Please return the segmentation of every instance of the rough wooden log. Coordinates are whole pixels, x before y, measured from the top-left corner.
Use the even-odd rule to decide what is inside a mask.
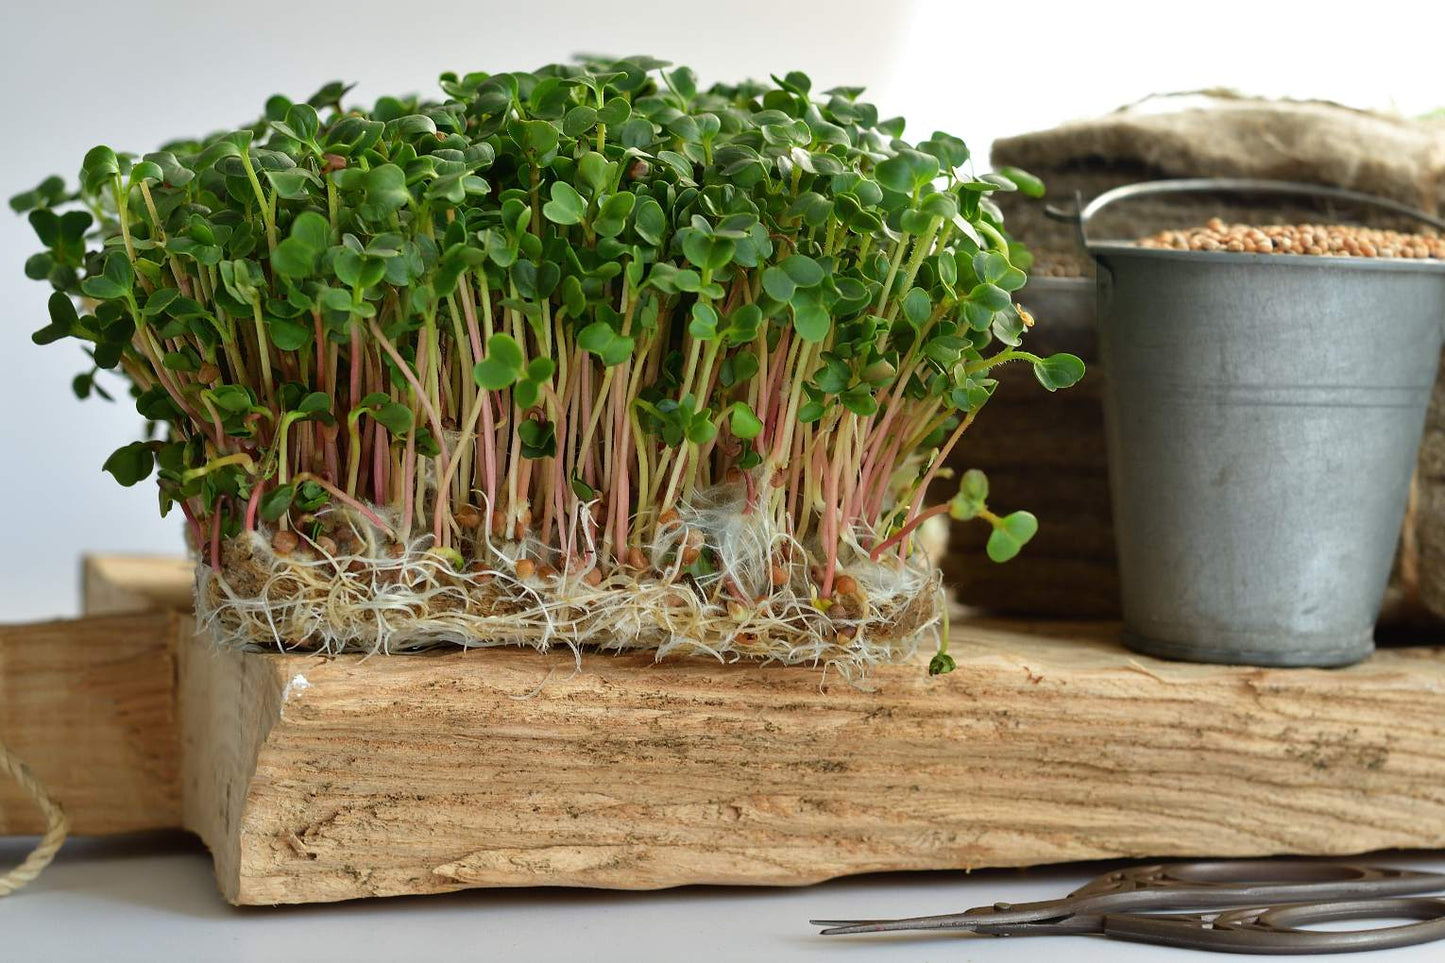
[[[183,632],[176,657],[181,688],[167,701],[169,616],[142,614],[0,631],[5,736],[32,758],[88,833],[135,827],[99,821],[99,806],[148,790],[144,824],[185,825],[211,845],[222,890],[235,903],[307,902],[512,885],[577,885],[639,889],[694,883],[799,884],[864,871],[1021,865],[1118,856],[1330,854],[1445,845],[1445,648],[1387,649],[1355,668],[1329,671],[1182,665],[1131,655],[1115,645],[1113,625],[974,621],[955,627],[953,675],[929,680],[917,665],[884,668],[858,687],[817,670],[589,656],[577,672],[570,656],[508,649],[369,659],[228,653]],[[108,708],[60,739],[43,732],[90,703]],[[11,832],[33,829],[24,806],[0,796],[0,826]],[[103,642],[117,658],[58,657],[67,647],[99,655]]]
[[[859,688],[810,670],[694,662],[655,665],[645,657],[589,657],[575,676],[571,657],[505,649],[374,660],[216,655],[196,642],[182,648],[187,823],[212,845],[223,892],[236,903],[307,902],[497,886],[549,884],[641,889],[696,883],[793,885],[867,871],[1023,865],[1118,856],[1332,854],[1445,844],[1445,658],[1439,650],[1386,650],[1362,666],[1335,672],[1185,666],[1131,656],[1114,645],[1112,626],[978,623],[958,632],[955,674],[930,680],[918,666],[890,667]]]

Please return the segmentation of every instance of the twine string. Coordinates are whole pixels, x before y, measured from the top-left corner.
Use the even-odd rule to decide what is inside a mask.
[[[0,738],[0,770],[15,780],[45,816],[47,827],[39,842],[20,865],[0,876],[0,897],[8,896],[34,881],[51,861],[63,844],[69,831],[68,819],[61,806],[54,800],[29,767],[17,757],[6,743]]]

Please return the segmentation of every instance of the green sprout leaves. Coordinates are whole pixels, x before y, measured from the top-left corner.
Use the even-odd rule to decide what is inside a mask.
[[[536,404],[542,386],[550,381],[555,371],[555,363],[551,358],[537,357],[526,363],[521,347],[513,337],[503,334],[496,334],[488,342],[486,356],[473,367],[473,379],[480,388],[496,391],[513,387],[515,401],[521,408],[528,408]]]
[[[137,441],[123,446],[111,454],[102,465],[103,470],[109,473],[123,486],[130,487],[149,477],[154,467],[154,454],[150,443]]]
[[[102,301],[115,300],[130,297],[136,279],[130,263],[122,252],[112,252],[106,259],[103,272],[87,278],[81,282],[81,291],[88,296]]]
[[[519,427],[519,435],[524,454],[531,459],[550,457],[556,455],[556,444],[555,427],[550,421],[526,420]]]
[[[89,193],[98,193],[120,177],[120,165],[118,157],[112,149],[103,145],[92,148],[84,157],[81,167],[81,179],[83,188]]]
[[[395,164],[385,163],[368,171],[349,167],[332,173],[332,180],[339,190],[361,193],[362,199],[356,209],[358,215],[366,222],[386,223],[392,215],[412,202],[405,172]]]
[[[1016,511],[1002,518],[987,509],[989,484],[984,472],[972,469],[962,475],[958,493],[949,503],[948,510],[951,517],[958,521],[980,518],[988,522],[993,529],[986,546],[986,552],[991,560],[1001,563],[1013,559],[1038,531],[1038,518],[1026,511]]]
[[[744,402],[739,401],[734,404],[730,411],[730,430],[738,439],[749,440],[757,438],[762,430],[763,424],[751,407]]]
[[[1042,198],[1045,194],[1045,186],[1042,180],[1028,172],[1015,167],[1003,167],[996,173],[1014,184],[1021,193],[1034,198]]]
[[[578,347],[599,359],[604,366],[610,367],[621,364],[632,354],[636,343],[632,338],[618,334],[606,321],[599,320],[589,324],[578,332],[577,339]]]
[[[512,387],[524,373],[524,356],[521,348],[513,337],[505,334],[496,334],[488,341],[486,356],[474,366],[472,374],[476,384],[481,388],[494,391]]]
[[[306,480],[299,484],[293,483],[282,484],[264,494],[259,503],[259,513],[261,518],[273,522],[278,520],[289,512],[293,507],[303,512],[314,512],[331,500],[330,492],[313,480]]]
[[[1038,522],[1035,516],[1026,511],[1016,511],[1000,519],[991,521],[995,527],[988,540],[986,550],[990,559],[1001,564],[1015,557],[1026,543],[1035,535],[1038,529]]]
[[[1064,353],[1059,353],[1035,362],[1033,368],[1036,377],[1040,384],[1051,392],[1074,385],[1083,378],[1085,371],[1084,363],[1075,355]]]
[[[543,207],[543,215],[553,223],[561,225],[573,225],[583,223],[587,209],[587,202],[571,185],[558,180],[551,185],[551,199]]]
[[[956,520],[963,521],[977,517],[985,510],[989,489],[988,479],[984,473],[976,469],[970,469],[962,476],[959,491],[950,504],[949,513]]]
[[[32,342],[38,345],[46,345],[75,334],[79,326],[79,318],[72,300],[60,292],[53,292],[48,303],[50,323],[32,334]]]
[[[528,362],[524,375],[517,383],[514,389],[514,402],[522,408],[529,408],[537,403],[542,386],[550,381],[555,371],[555,362],[549,358],[537,357]]]
[[[931,677],[949,673],[955,670],[957,662],[946,652],[940,651],[931,658],[927,672]]]
[[[808,342],[819,343],[826,337],[831,325],[831,315],[826,305],[822,286],[827,274],[818,261],[807,255],[793,253],[779,264],[765,269],[761,279],[764,290],[771,298],[788,304],[791,309],[793,325],[799,336]]]
[[[939,176],[940,166],[937,157],[919,151],[904,149],[894,156],[880,163],[875,170],[878,183],[887,189],[898,193],[912,196]]]
[[[300,214],[293,223],[288,237],[279,244],[271,257],[271,263],[274,270],[284,277],[292,279],[306,278],[316,273],[322,254],[330,247],[332,236],[330,226],[325,217],[315,212],[307,211]]]
[[[348,422],[354,426],[362,415],[368,415],[382,425],[396,437],[403,437],[412,429],[414,421],[412,410],[404,404],[392,401],[388,394],[377,392],[363,398],[360,403],[348,416]]]
[[[49,176],[34,188],[14,195],[8,200],[12,210],[18,213],[24,213],[34,210],[52,208],[66,200],[67,196],[64,179],[57,176]]]

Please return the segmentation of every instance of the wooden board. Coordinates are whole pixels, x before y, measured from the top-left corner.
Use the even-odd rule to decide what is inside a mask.
[[[176,641],[180,616],[173,613],[155,612],[0,627],[0,736],[27,763],[71,815],[75,833],[98,834],[176,827],[180,821],[179,734],[176,717]],[[42,815],[11,781],[0,776],[0,834],[30,834],[44,831]]]
[[[181,802],[158,792],[150,822],[176,817],[211,845],[223,894],[236,903],[306,902],[496,886],[554,884],[642,889],[691,883],[800,884],[865,871],[1022,865],[1118,856],[1350,854],[1386,848],[1445,846],[1445,649],[1392,649],[1345,671],[1186,666],[1128,654],[1115,644],[1112,624],[973,622],[955,628],[956,673],[931,681],[917,666],[889,667],[857,687],[814,670],[590,656],[576,673],[570,656],[494,650],[369,659],[222,653],[181,631],[175,738]],[[81,831],[109,831],[101,811],[124,791],[112,770],[94,773],[94,786],[56,785]],[[33,626],[0,633],[0,672],[7,692],[20,691],[13,652],[35,645]],[[50,648],[102,642],[99,624],[84,619],[48,635]],[[28,714],[0,714],[7,740],[29,732]],[[81,748],[74,739],[54,741],[52,773]],[[0,816],[12,828],[13,802],[2,798]],[[51,686],[54,699],[74,699],[66,686]],[[155,675],[170,674],[162,652]]]
[[[104,615],[163,610],[189,611],[193,603],[193,566],[186,558],[146,555],[88,555],[83,558],[81,579],[82,611],[87,615]]]

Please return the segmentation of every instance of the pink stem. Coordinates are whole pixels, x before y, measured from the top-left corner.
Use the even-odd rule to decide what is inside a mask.
[[[962,420],[933,461],[920,484],[911,505],[911,513],[917,513],[922,504],[929,486],[954,446],[971,424],[974,416],[969,414]]]
[[[220,550],[221,504],[218,500],[213,510],[211,535],[210,540],[210,548],[211,566],[213,570],[219,572],[221,567]]]
[[[838,537],[836,507],[837,493],[837,476],[840,466],[836,457],[832,466],[825,464],[821,467],[824,474],[824,491],[823,544],[826,554],[826,561],[823,584],[820,590],[821,596],[825,598],[831,597],[835,572],[838,546]]]
[[[405,537],[409,537],[412,529],[412,522],[414,495],[414,486],[412,482],[415,466],[415,432],[408,434],[403,464],[403,475],[401,482],[403,489],[403,512],[401,530]]]
[[[931,508],[915,516],[909,521],[896,533],[870,551],[870,559],[875,561],[885,552],[893,546],[900,543],[927,519],[947,511],[949,506],[945,503]]]
[[[388,494],[386,467],[389,461],[384,428],[379,423],[375,425],[373,448],[373,499],[376,504],[385,504],[389,501]]]
[[[313,481],[325,489],[334,497],[363,515],[390,537],[395,538],[396,534],[385,522],[382,518],[360,501],[350,496],[327,480],[308,472],[304,472],[297,476],[297,482],[306,481]]]
[[[248,500],[244,523],[246,532],[255,532],[258,508],[260,499],[264,491],[265,483],[263,479],[258,479],[254,487],[253,492]]]
[[[869,481],[874,490],[868,497],[865,509],[868,513],[871,521],[875,522],[882,509],[882,504],[887,492],[887,484],[895,466],[901,445],[901,438],[897,438],[890,446],[885,459],[870,466],[871,475]]]
[[[590,362],[586,362],[582,369],[581,406],[581,423],[584,427],[590,424],[592,411],[591,368]],[[595,447],[591,446],[581,454],[583,461],[583,477],[589,486],[596,487]]]
[[[187,501],[181,501],[180,505],[188,521],[191,531],[192,541],[195,546],[197,551],[199,552],[204,541],[203,534],[203,529],[193,510]]]
[[[441,448],[440,465],[445,466],[449,460],[449,456],[442,428],[442,422],[429,397],[416,376],[396,349],[385,336],[374,318],[370,322],[373,334],[382,348],[392,360],[412,388],[426,413],[437,444]]]

